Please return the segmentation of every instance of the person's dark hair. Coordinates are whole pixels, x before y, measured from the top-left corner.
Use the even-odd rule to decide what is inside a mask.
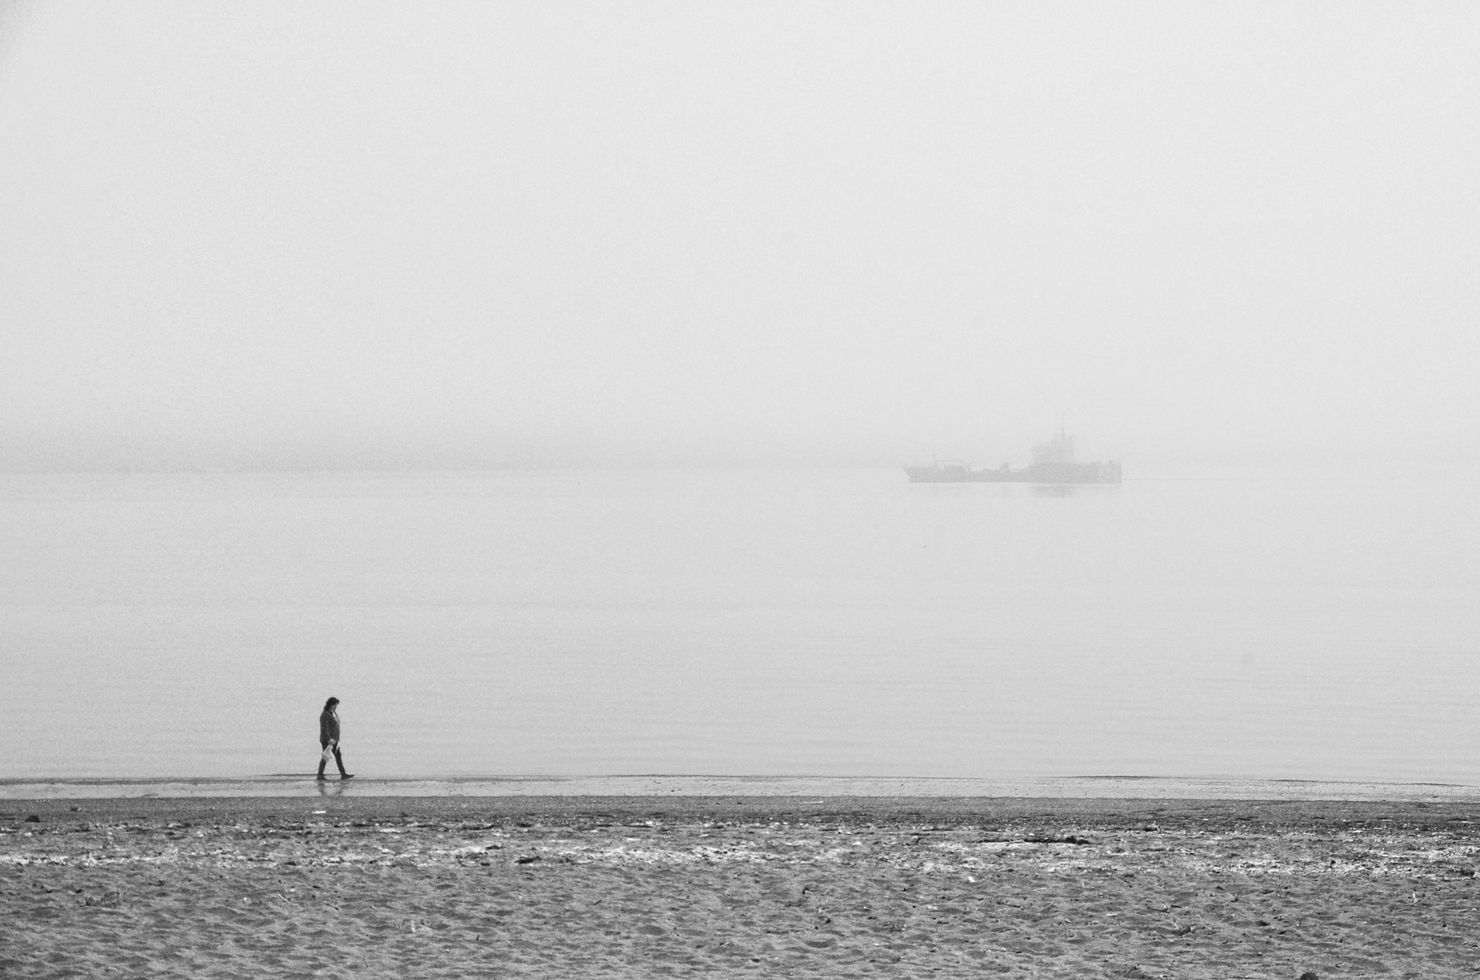
[[[339,703],[339,699],[336,697],[329,697],[325,703],[324,710],[329,710]]]

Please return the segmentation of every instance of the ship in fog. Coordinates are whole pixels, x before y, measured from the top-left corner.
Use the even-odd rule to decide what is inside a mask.
[[[1026,468],[1014,469],[1006,462],[996,469],[974,469],[960,460],[933,462],[927,466],[904,467],[911,482],[931,483],[984,482],[1016,482],[1042,484],[1088,484],[1121,483],[1121,464],[1116,461],[1078,463],[1075,458],[1074,439],[1061,429],[1052,440],[1032,447],[1032,461]]]

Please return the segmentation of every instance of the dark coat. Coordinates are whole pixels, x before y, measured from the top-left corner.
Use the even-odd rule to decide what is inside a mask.
[[[327,746],[331,741],[337,743],[340,738],[340,723],[336,713],[330,709],[325,709],[320,715],[320,746]]]

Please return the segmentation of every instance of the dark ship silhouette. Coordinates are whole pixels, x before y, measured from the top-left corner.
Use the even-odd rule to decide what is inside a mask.
[[[1055,438],[1032,448],[1032,463],[1025,468],[1014,470],[1005,462],[1000,468],[974,470],[964,462],[957,460],[933,462],[928,466],[904,467],[911,482],[933,483],[980,482],[1015,482],[1045,484],[1118,483],[1122,480],[1120,463],[1116,461],[1079,463],[1075,461],[1074,440],[1061,429]]]

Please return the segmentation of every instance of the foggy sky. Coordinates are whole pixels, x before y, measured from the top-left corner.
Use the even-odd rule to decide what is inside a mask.
[[[940,455],[1017,462],[1063,419],[1088,457],[1149,461],[1300,454],[1383,463],[1434,452],[1480,458],[1480,386],[1474,381],[1480,304],[1480,6],[1463,3],[541,3],[35,3],[0,9],[0,468],[697,461],[898,463]]]

